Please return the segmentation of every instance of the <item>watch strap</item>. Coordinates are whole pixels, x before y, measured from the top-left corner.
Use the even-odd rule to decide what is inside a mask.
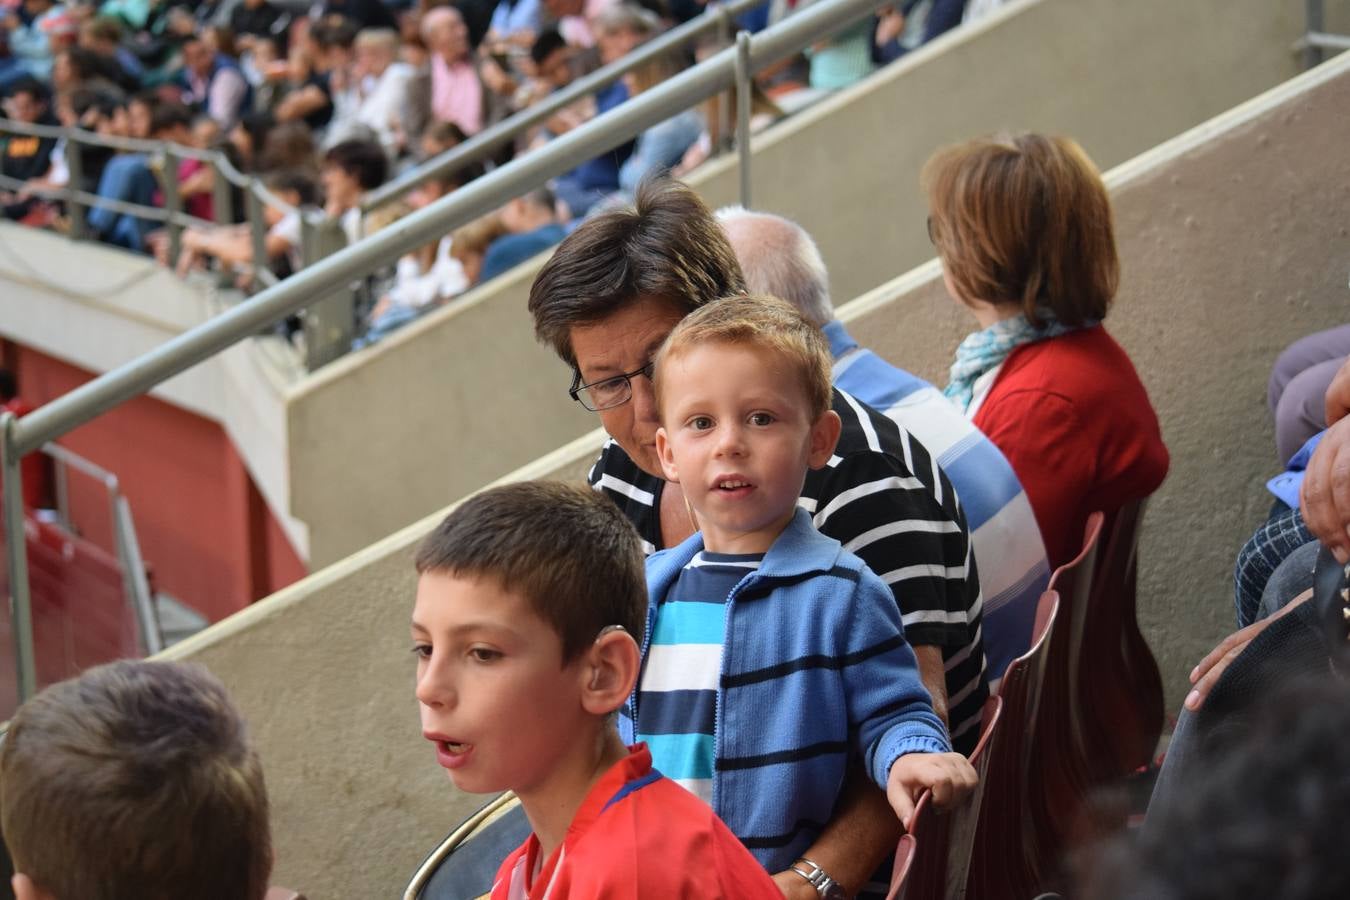
[[[842,886],[836,881],[820,866],[808,858],[803,857],[791,864],[790,869],[809,883],[823,900],[833,900],[844,896]]]

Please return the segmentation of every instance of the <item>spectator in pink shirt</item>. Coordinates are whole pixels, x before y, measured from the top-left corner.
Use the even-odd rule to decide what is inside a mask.
[[[436,7],[426,13],[421,22],[421,34],[429,52],[431,69],[431,108],[434,119],[456,123],[468,136],[478,132],[483,126],[484,104],[483,91],[474,62],[468,31],[462,16],[454,7]]]

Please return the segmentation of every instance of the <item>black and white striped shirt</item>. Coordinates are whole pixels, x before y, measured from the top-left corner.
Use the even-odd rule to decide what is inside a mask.
[[[910,645],[942,647],[953,745],[968,754],[977,740],[982,706],[987,696],[981,629],[982,597],[965,516],[950,482],[923,445],[895,422],[835,388],[832,407],[844,423],[835,454],[823,469],[809,472],[798,504],[812,514],[816,527],[862,559],[889,586],[898,603]],[[610,497],[636,526],[648,553],[662,548],[658,508],[664,481],[641,470],[615,441],[609,440],[589,475],[590,484]]]

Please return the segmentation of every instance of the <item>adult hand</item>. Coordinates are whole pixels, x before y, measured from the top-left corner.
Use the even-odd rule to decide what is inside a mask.
[[[1324,545],[1329,548],[1340,563],[1350,562],[1350,451],[1350,418],[1342,418],[1328,428],[1309,461],[1300,490],[1300,506],[1304,521],[1311,533]],[[1331,391],[1328,391],[1328,412],[1331,412]],[[1343,367],[1337,378],[1347,371]]]
[[[1308,600],[1313,593],[1310,588],[1276,612],[1264,619],[1257,621],[1226,638],[1195,667],[1189,675],[1193,688],[1186,698],[1183,705],[1193,712],[1199,709],[1230,663],[1245,650],[1249,643],[1274,621]]]

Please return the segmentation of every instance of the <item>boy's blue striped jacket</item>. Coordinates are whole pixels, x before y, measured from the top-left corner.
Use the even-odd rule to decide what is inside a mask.
[[[951,745],[918,674],[916,658],[904,638],[899,613],[890,590],[860,559],[814,529],[809,515],[800,508],[761,563],[734,588],[726,604],[726,629],[716,710],[713,809],[771,873],[784,870],[808,848],[831,819],[851,759],[862,759],[872,780],[884,788],[893,760],[909,752],[947,752]],[[703,546],[701,533],[647,559],[649,598],[644,659],[659,603],[684,567]],[[637,691],[619,716],[620,734],[633,743]]]

